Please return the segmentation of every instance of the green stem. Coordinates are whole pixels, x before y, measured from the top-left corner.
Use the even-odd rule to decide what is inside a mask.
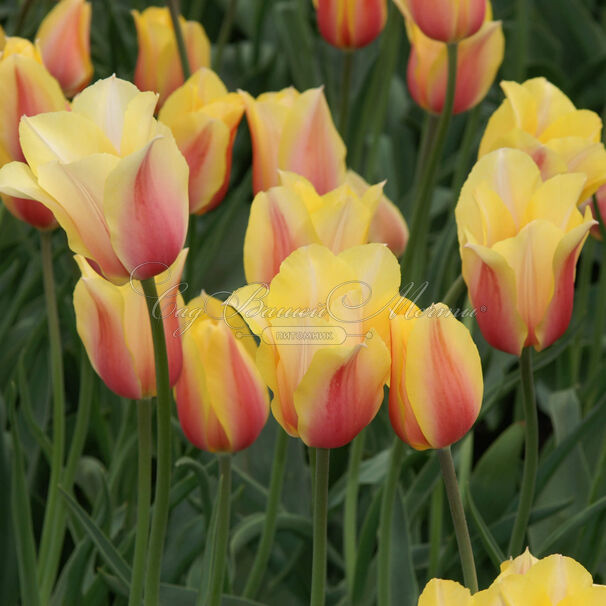
[[[182,29],[179,20],[180,10],[179,12],[178,0],[167,0],[167,3],[170,13],[176,40],[181,65],[184,77],[184,80],[188,80],[191,75],[191,70],[188,57]]]
[[[330,449],[316,448],[316,466],[313,501],[313,552],[310,606],[324,606],[325,602],[326,584],[327,550],[327,528],[328,496]]]
[[[390,463],[384,488],[380,514],[379,528],[378,559],[377,572],[378,576],[377,587],[377,606],[391,606],[391,587],[390,578],[391,540],[393,509],[398,482],[404,454],[404,444],[399,438],[395,438],[391,453]]]
[[[478,104],[470,111],[466,121],[462,142],[457,154],[457,162],[451,188],[456,203],[460,191],[469,173],[469,161],[473,142],[478,134],[478,126],[480,115],[481,104]]]
[[[438,456],[440,463],[445,487],[455,531],[465,584],[472,594],[478,592],[478,583],[472,547],[467,523],[457,481],[455,469],[450,447],[438,450]]]
[[[231,486],[231,454],[219,455],[219,466],[220,472],[218,501],[217,506],[217,526],[215,542],[213,574],[210,587],[209,606],[220,606],[226,565],[229,532],[230,512]]]
[[[465,289],[465,283],[462,275],[459,275],[449,288],[446,294],[443,298],[442,302],[449,307],[454,306],[459,298],[463,293]]]
[[[45,298],[49,334],[53,399],[53,448],[47,501],[40,544],[39,571],[41,602],[47,604],[54,583],[53,562],[62,549],[64,534],[64,525],[59,523],[63,512],[63,503],[60,499],[58,489],[63,469],[65,442],[65,392],[64,392],[62,351],[52,259],[52,232],[41,232],[41,249]]]
[[[443,514],[443,488],[441,484],[437,483],[432,493],[430,513],[430,549],[428,575],[428,579],[438,577],[440,569],[440,552],[442,536]]]
[[[357,537],[356,533],[357,523],[357,510],[359,479],[359,470],[364,449],[365,433],[363,430],[352,442],[350,447],[344,508],[343,538],[346,581],[350,598],[354,587],[355,566],[357,557]]]
[[[344,51],[341,93],[341,101],[339,115],[339,131],[344,140],[347,140],[347,129],[349,110],[349,103],[351,90],[351,80],[353,68],[354,54],[351,50]]]
[[[538,431],[538,416],[535,395],[532,361],[532,349],[528,347],[523,350],[520,360],[525,422],[525,454],[522,485],[518,510],[510,540],[508,554],[514,556],[521,554],[529,520],[534,496],[538,459],[539,440]]]
[[[152,438],[152,405],[150,399],[144,399],[136,403],[137,409],[138,431],[138,473],[136,534],[129,599],[128,606],[140,606],[143,595],[144,580],[148,541],[151,493],[151,460]]]
[[[217,44],[217,48],[215,64],[215,71],[220,71],[222,64],[223,55],[225,47],[230,37],[237,10],[238,0],[231,0],[223,20],[219,34]]]
[[[154,507],[149,546],[145,590],[145,606],[157,606],[158,602],[162,556],[169,511],[169,498],[171,475],[171,407],[172,398],[169,378],[168,361],[163,321],[157,310],[158,295],[154,278],[150,278],[141,282],[146,299],[151,328],[154,351],[157,394],[157,462]]]
[[[288,440],[288,435],[279,427],[276,440],[273,465],[266,510],[264,526],[254,562],[249,574],[243,593],[243,597],[251,599],[255,598],[259,590],[266,568],[275,536],[277,516],[280,503],[280,498],[282,490]]]
[[[426,244],[429,226],[430,209],[432,196],[435,185],[437,170],[442,154],[452,114],[456,87],[457,61],[458,48],[456,44],[448,44],[447,48],[448,60],[448,77],[446,93],[443,107],[432,142],[427,155],[427,163],[423,162],[421,175],[416,192],[415,201],[408,245],[401,264],[402,270],[406,269],[407,281],[416,282],[423,274],[426,255]]]

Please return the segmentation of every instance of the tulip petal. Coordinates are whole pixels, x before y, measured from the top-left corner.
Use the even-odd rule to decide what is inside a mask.
[[[603,606],[606,602],[606,586],[602,585],[595,585],[581,590],[559,602],[557,606]]]
[[[594,112],[587,110],[577,110],[560,116],[552,122],[549,125],[540,135],[539,140],[543,142],[547,142],[552,139],[567,137],[579,137],[595,142],[599,141],[602,127],[602,122],[600,117]]]
[[[558,117],[564,114],[571,114],[577,110],[569,98],[557,87],[543,77],[538,77],[527,80],[522,86],[529,92],[531,96],[536,102],[538,121],[536,131],[537,135],[541,135],[547,126],[554,122]]]
[[[438,579],[433,579],[429,581],[419,599],[418,606],[468,606],[471,602],[471,595],[468,589],[453,581]]]
[[[374,333],[367,341],[352,348],[348,346],[325,347],[316,353],[309,368],[296,390],[294,396],[294,404],[298,417],[298,432],[303,442],[309,446],[320,448],[336,448],[347,444],[374,418],[383,400],[383,386],[388,377],[390,358],[387,348],[381,339]]]
[[[135,272],[135,277],[142,280],[158,273],[173,263],[183,246],[187,229],[188,210],[187,195],[188,167],[173,140],[166,137],[158,137],[150,142],[147,146],[121,160],[106,180],[103,208],[109,227],[113,246],[119,259],[130,272]]]

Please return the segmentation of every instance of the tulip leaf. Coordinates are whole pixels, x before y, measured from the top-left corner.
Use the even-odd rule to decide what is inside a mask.
[[[414,520],[432,493],[436,482],[440,480],[440,467],[439,460],[433,451],[428,455],[422,454],[429,458],[406,491],[406,509],[410,520]],[[404,461],[403,468],[416,456],[413,454]]]
[[[476,506],[471,493],[471,490],[468,489],[466,493],[469,506],[469,511],[479,533],[485,549],[496,569],[498,571],[501,563],[506,559],[496,540],[489,529]]]

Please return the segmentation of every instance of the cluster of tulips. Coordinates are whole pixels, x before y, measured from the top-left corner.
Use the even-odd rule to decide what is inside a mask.
[[[112,76],[89,85],[93,71],[89,53],[90,5],[83,0],[61,0],[44,20],[34,41],[0,36],[0,194],[11,214],[41,231],[48,262],[50,234],[57,226],[64,230],[81,275],[72,295],[78,331],[92,366],[110,390],[148,411],[147,399],[157,397],[158,446],[154,509],[141,491],[129,604],[157,605],[171,474],[171,411],[173,395],[183,433],[199,449],[218,454],[220,467],[215,558],[207,604],[219,605],[224,581],[230,497],[230,454],[251,446],[265,426],[270,410],[281,428],[279,443],[292,436],[314,450],[314,558],[310,603],[324,605],[326,568],[326,499],[330,450],[350,443],[377,415],[388,387],[389,418],[397,438],[389,465],[391,481],[382,498],[389,513],[405,443],[418,450],[438,449],[458,540],[466,588],[451,581],[431,580],[420,598],[419,606],[497,605],[524,606],[596,606],[606,603],[606,587],[594,586],[590,575],[571,559],[556,555],[537,562],[527,553],[503,564],[503,571],[491,587],[478,593],[472,554],[449,448],[469,431],[479,416],[483,395],[482,363],[468,327],[449,309],[450,296],[421,310],[411,294],[424,277],[429,209],[448,119],[479,104],[493,83],[504,54],[504,36],[487,0],[396,0],[411,44],[407,80],[412,99],[434,116],[438,135],[428,143],[430,161],[418,180],[410,231],[399,209],[383,194],[383,184],[371,185],[346,166],[346,151],[321,87],[300,92],[291,88],[254,97],[244,91],[230,92],[210,66],[211,46],[202,26],[156,6],[133,14],[140,48],[133,83]],[[520,357],[527,429],[524,481],[509,554],[517,557],[524,547],[533,496],[537,446],[531,351],[548,348],[566,331],[571,319],[577,258],[589,233],[601,238],[606,161],[599,115],[578,108],[544,77],[501,83],[506,98],[488,121],[476,163],[462,187],[455,211],[463,278],[478,327],[491,347]],[[182,292],[189,223],[216,208],[228,193],[234,141],[244,115],[251,135],[254,193],[243,250],[246,283],[222,301],[204,292],[184,302]],[[314,0],[319,31],[327,42],[350,53],[378,38],[388,18],[387,1]],[[254,566],[258,573],[248,597],[257,590],[270,554],[261,549]],[[270,543],[275,531],[275,516],[267,516],[266,535]],[[379,602],[389,589],[379,573]]]

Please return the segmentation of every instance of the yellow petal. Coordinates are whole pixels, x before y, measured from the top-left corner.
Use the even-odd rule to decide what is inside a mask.
[[[433,579],[428,582],[419,599],[418,606],[469,606],[471,597],[468,589],[453,581],[438,579]]]
[[[586,588],[564,599],[558,603],[558,606],[603,606],[606,602],[606,586],[602,585],[594,585],[594,586]]]

